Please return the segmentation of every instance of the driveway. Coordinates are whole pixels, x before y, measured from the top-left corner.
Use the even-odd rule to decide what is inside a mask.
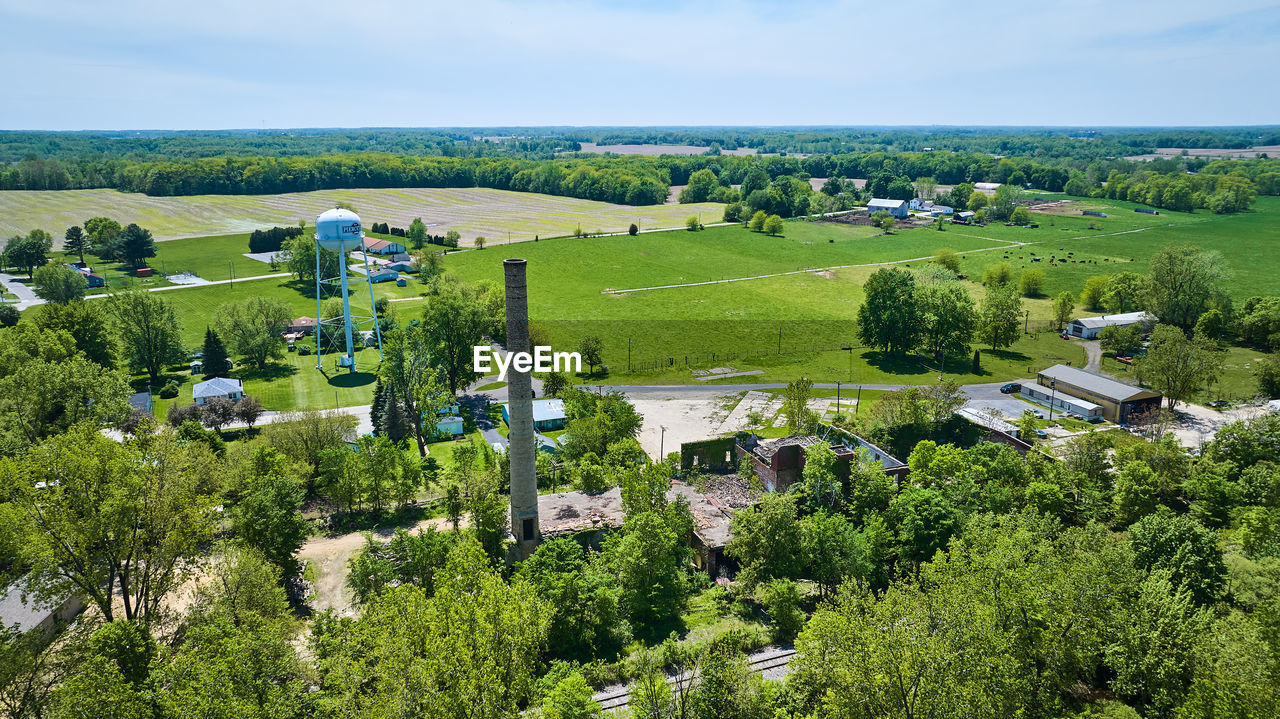
[[[1265,407],[1241,407],[1221,412],[1204,406],[1183,403],[1174,412],[1177,418],[1177,424],[1171,429],[1181,445],[1191,448],[1199,448],[1210,439],[1219,429],[1233,422],[1248,419],[1266,414]]]
[[[46,301],[37,296],[29,285],[25,284],[28,280],[11,274],[0,273],[0,284],[19,298],[17,303],[12,303],[20,312],[34,305],[42,304]]]

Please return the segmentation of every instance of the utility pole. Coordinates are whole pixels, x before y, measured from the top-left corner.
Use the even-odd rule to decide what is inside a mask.
[[[234,285],[234,267],[232,261],[228,260],[229,269],[230,273],[230,277],[229,288],[233,289]]]
[[[628,371],[631,371],[631,358],[632,338],[628,337]]]
[[[782,329],[780,324],[778,332],[778,347],[777,354],[780,355],[781,353]]]
[[[860,407],[860,395],[862,387],[859,384],[857,394],[857,398],[855,401],[855,414],[858,414]]]
[[[665,432],[668,428],[664,426],[660,426],[661,431],[660,440],[660,450],[659,463],[663,460],[664,456],[664,452]]]
[[[1025,314],[1024,327],[1024,333],[1029,334],[1029,310],[1026,310]]]
[[[839,380],[837,380],[837,406],[836,411],[838,416],[841,412],[841,396],[840,392],[841,388],[841,384]]]
[[[852,352],[855,347],[849,346],[840,348],[843,351],[849,351],[850,369],[850,380],[852,383],[853,377],[853,356]]]
[[[1056,397],[1056,380],[1051,380],[1051,399],[1049,409],[1049,420],[1052,421],[1053,419],[1054,402]]]

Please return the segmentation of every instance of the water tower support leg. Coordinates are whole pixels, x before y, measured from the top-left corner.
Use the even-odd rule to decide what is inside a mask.
[[[381,362],[383,355],[382,344],[375,299],[372,285],[373,285],[367,251],[363,252],[365,271],[368,285],[371,304],[371,309],[380,358]]]
[[[315,329],[316,354],[317,360],[316,369],[322,370],[321,347],[321,334],[322,330],[321,315],[321,294],[320,289],[321,285],[320,268],[320,248],[318,243],[315,250],[316,256],[316,269],[314,278],[316,285],[316,311],[315,318],[316,322]]]
[[[353,374],[355,370],[354,361],[353,336],[346,262],[346,255],[343,251],[339,256],[340,282],[343,301],[344,325],[346,345],[346,355],[348,359],[348,372]]]

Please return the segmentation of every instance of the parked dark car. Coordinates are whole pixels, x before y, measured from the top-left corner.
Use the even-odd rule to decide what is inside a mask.
[[[1004,385],[1000,388],[1000,392],[1004,394],[1010,394],[1020,392],[1022,386],[1018,383],[1009,383]]]

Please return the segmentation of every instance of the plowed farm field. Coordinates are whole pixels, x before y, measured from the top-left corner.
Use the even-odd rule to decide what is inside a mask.
[[[357,189],[247,196],[203,195],[179,197],[155,197],[112,190],[0,191],[0,238],[39,228],[48,230],[60,241],[66,228],[96,216],[106,216],[125,224],[135,222],[147,228],[160,240],[246,232],[263,227],[295,225],[304,219],[311,223],[318,214],[340,202],[352,203],[366,224],[384,222],[406,228],[414,217],[421,217],[435,236],[455,228],[466,246],[482,235],[490,245],[519,241],[572,234],[577,227],[584,232],[622,232],[634,221],[643,229],[682,227],[687,216],[700,213],[705,221],[719,221],[724,206],[715,202],[684,205],[629,206],[547,195],[480,188],[405,188],[401,189]]]

